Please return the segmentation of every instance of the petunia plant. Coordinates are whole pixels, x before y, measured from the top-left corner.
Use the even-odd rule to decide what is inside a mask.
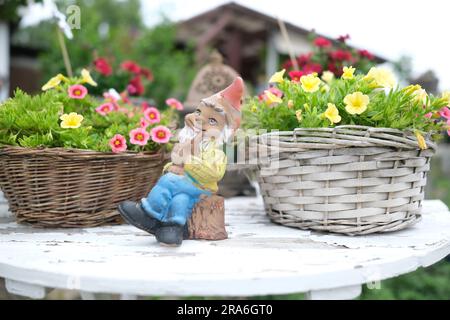
[[[375,127],[393,128],[401,130],[409,130],[415,134],[421,146],[426,148],[422,135],[429,132],[437,138],[442,130],[447,130],[450,136],[450,92],[444,92],[441,96],[437,97],[430,95],[418,85],[412,85],[402,88],[398,86],[392,73],[387,69],[372,67],[367,74],[357,74],[352,66],[344,66],[340,77],[329,77],[326,72],[320,77],[315,73],[301,76],[296,79],[285,78],[285,70],[275,73],[269,80],[270,88],[264,91],[264,94],[249,99],[246,103],[243,110],[243,128],[289,131],[299,128],[332,127],[339,125],[359,125]]]
[[[156,106],[152,106],[145,102],[140,105],[133,104],[125,95],[120,95],[113,88],[103,94],[103,99],[95,98],[89,94],[90,88],[96,85],[88,70],[83,69],[79,77],[68,78],[60,74],[50,79],[42,88],[43,92],[34,96],[29,95],[17,88],[14,97],[7,100],[0,106],[0,148],[6,146],[17,146],[31,148],[45,147],[52,148],[56,147],[86,149],[104,152],[112,152],[116,153],[125,152],[157,151],[169,143],[172,136],[170,128],[176,121],[176,115],[175,106],[160,112]],[[177,109],[182,108],[182,104],[177,101]]]

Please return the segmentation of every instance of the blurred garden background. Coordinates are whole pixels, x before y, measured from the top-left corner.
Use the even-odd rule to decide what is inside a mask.
[[[265,87],[269,75],[283,67],[289,71],[318,72],[329,70],[338,75],[344,65],[352,64],[360,72],[367,72],[370,67],[381,64],[393,70],[402,84],[419,84],[430,94],[437,95],[450,88],[449,65],[442,64],[443,40],[439,41],[440,26],[419,29],[397,20],[399,15],[422,19],[422,23],[433,20],[436,24],[442,19],[431,16],[430,12],[439,13],[440,1],[429,1],[424,9],[420,3],[412,12],[398,12],[407,8],[399,4],[391,7],[386,0],[376,7],[372,17],[383,11],[386,17],[374,17],[380,25],[372,24],[369,16],[366,25],[350,21],[369,14],[370,7],[355,1],[341,1],[342,11],[331,13],[335,9],[329,0],[330,6],[290,1],[278,1],[276,10],[268,1],[240,1],[231,4],[225,1],[139,0],[68,0],[50,1],[2,0],[0,4],[0,101],[12,95],[17,87],[31,93],[38,92],[47,79],[59,73],[66,74],[68,70],[61,51],[61,40],[66,47],[72,73],[78,73],[83,68],[88,68],[99,85],[95,94],[100,95],[111,88],[121,91],[127,90],[129,94],[162,108],[167,97],[172,96],[185,102],[196,74],[218,52],[224,63],[242,75],[247,84],[249,94],[258,94]],[[382,282],[379,289],[365,289],[360,299],[450,299],[450,258],[433,266]],[[450,206],[450,139],[443,133],[439,151],[433,162],[427,190],[427,198],[440,199]],[[59,11],[66,15],[71,35],[61,33],[52,10],[55,2]],[[266,298],[302,299],[303,295],[267,296]],[[409,9],[415,6],[401,0]],[[349,12],[347,17],[338,14],[345,11]],[[379,37],[375,36],[378,27]]]

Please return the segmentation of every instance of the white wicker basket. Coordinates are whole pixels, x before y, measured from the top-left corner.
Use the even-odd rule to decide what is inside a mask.
[[[375,128],[359,126],[339,126],[334,128],[300,128],[290,132],[270,133],[256,137],[259,152],[258,179],[268,215],[273,222],[293,227],[353,235],[357,235],[398,230],[413,224],[421,218],[421,203],[424,198],[424,189],[426,182],[426,174],[430,167],[430,160],[437,146],[427,139],[428,149],[420,150],[416,139],[412,133],[386,128]],[[251,157],[255,155],[255,148],[250,148]]]

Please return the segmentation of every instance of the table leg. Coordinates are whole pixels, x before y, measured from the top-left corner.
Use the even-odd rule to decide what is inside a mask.
[[[5,279],[5,284],[6,290],[10,293],[30,298],[35,299],[42,299],[46,296],[46,291],[44,287],[19,281],[9,279]]]
[[[361,294],[362,290],[362,285],[356,285],[354,286],[350,286],[330,289],[320,290],[316,290],[310,291],[306,293],[306,299],[311,300],[344,300],[357,298]]]

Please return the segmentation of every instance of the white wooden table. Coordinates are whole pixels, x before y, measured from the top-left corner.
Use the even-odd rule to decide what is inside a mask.
[[[226,219],[230,238],[223,241],[185,241],[180,248],[160,247],[154,237],[128,225],[69,230],[65,229],[44,230],[18,225],[9,218],[0,218],[0,277],[5,278],[6,288],[12,293],[33,298],[44,298],[46,288],[60,288],[80,290],[83,298],[93,298],[95,293],[116,293],[125,298],[140,296],[244,296],[306,292],[309,299],[339,299],[355,298],[360,294],[362,285],[367,283],[375,290],[380,287],[379,280],[394,277],[435,263],[450,253],[450,214],[447,207],[439,200],[425,201],[423,220],[412,228],[394,233],[357,237],[323,234],[295,229],[272,224],[264,214],[261,198],[233,198],[226,201]]]

